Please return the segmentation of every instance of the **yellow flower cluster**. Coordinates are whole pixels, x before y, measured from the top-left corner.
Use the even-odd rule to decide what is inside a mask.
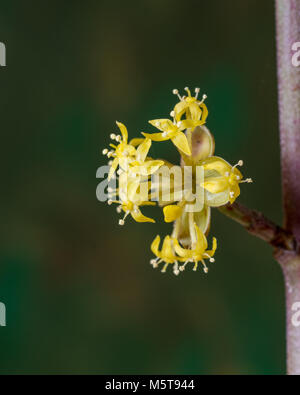
[[[117,212],[124,212],[124,217],[118,221],[120,225],[124,225],[125,218],[130,214],[136,222],[155,222],[154,219],[144,216],[140,210],[140,206],[158,204],[162,206],[165,222],[174,222],[173,233],[165,237],[160,250],[160,236],[156,236],[151,245],[151,249],[156,258],[149,261],[155,269],[164,262],[161,272],[165,272],[168,266],[172,265],[174,274],[178,274],[185,270],[186,265],[191,262],[196,272],[200,261],[205,273],[209,270],[205,263],[205,258],[214,263],[214,256],[217,246],[216,238],[213,238],[212,249],[209,250],[206,236],[209,232],[211,219],[211,207],[219,207],[228,203],[233,203],[240,193],[239,183],[253,181],[249,179],[243,180],[243,176],[236,166],[243,166],[241,159],[234,167],[220,157],[213,156],[215,145],[213,136],[205,125],[208,113],[205,103],[206,95],[203,95],[201,100],[198,99],[200,88],[195,88],[195,97],[191,93],[189,88],[185,88],[187,96],[181,96],[176,88],[172,91],[180,99],[170,114],[172,119],[160,119],[150,120],[149,123],[160,131],[156,133],[141,133],[145,138],[136,138],[128,142],[128,133],[126,127],[121,123],[117,122],[121,135],[110,134],[111,139],[116,141],[116,144],[110,144],[111,150],[104,149],[102,153],[110,158],[110,168],[108,180],[118,177],[118,187],[114,189],[109,188],[109,197],[108,204],[118,203]],[[165,141],[170,139],[178,150],[181,157],[180,166],[175,166],[163,160],[154,160],[147,156],[153,141]],[[170,173],[160,176],[163,168],[172,169],[180,176],[172,178]],[[181,182],[186,179],[187,173],[191,182]],[[161,177],[158,182],[154,180],[157,175]]]

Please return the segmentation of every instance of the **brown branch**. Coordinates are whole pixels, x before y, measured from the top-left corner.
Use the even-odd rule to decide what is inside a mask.
[[[232,205],[228,204],[218,208],[222,213],[239,223],[251,234],[263,240],[275,248],[291,251],[296,251],[297,245],[296,241],[292,234],[279,226],[266,217],[261,213],[255,210],[252,210],[239,203],[233,203]]]
[[[280,137],[283,193],[285,221],[285,228],[292,231],[296,238],[300,241],[300,185],[299,181],[300,157],[300,67],[292,62],[293,57],[298,57],[297,53],[292,48],[295,43],[299,42],[300,38],[300,0],[276,0],[277,61],[278,73],[279,101]]]

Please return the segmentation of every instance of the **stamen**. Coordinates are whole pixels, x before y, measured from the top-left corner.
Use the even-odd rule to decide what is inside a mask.
[[[103,149],[102,153],[103,155],[107,155],[108,151],[108,149],[106,148],[104,149]]]
[[[116,209],[117,213],[121,213],[122,211],[122,206],[118,206]]]
[[[167,137],[168,136],[168,132],[164,131],[162,134],[162,137]]]
[[[173,111],[171,111],[170,114],[171,117],[174,117],[175,116],[175,112]]]
[[[196,100],[198,97],[199,91],[200,93],[200,89],[201,88],[197,87],[195,89],[195,96]]]
[[[129,211],[126,211],[125,215],[124,215],[123,219],[120,219],[119,221],[119,225],[123,226],[125,224],[125,220],[129,213]]]
[[[165,264],[162,270],[160,271],[163,273],[165,273],[167,268],[169,264],[170,263],[165,263]]]
[[[203,269],[204,273],[208,273],[208,269],[204,261],[202,260],[201,262],[203,266]]]
[[[202,100],[199,102],[198,103],[199,105],[203,103],[207,98],[207,95],[205,94],[202,95]]]
[[[152,259],[151,258],[150,263],[153,267],[153,268],[157,268],[159,264],[159,262],[157,262],[159,258],[154,258],[156,259]]]
[[[176,276],[179,275],[180,272],[178,268],[178,262],[177,261],[174,263],[174,267],[173,272]]]
[[[110,133],[110,138],[113,140],[115,140],[116,136],[113,132],[111,135]]]
[[[109,166],[111,166],[113,162],[111,159],[108,163]]]
[[[197,271],[198,266],[198,262],[195,262],[193,269],[193,271]]]
[[[189,97],[191,97],[191,93],[188,87],[185,87],[184,89],[188,94]]]
[[[107,202],[108,205],[111,205],[113,202],[110,198]]]
[[[183,265],[179,267],[180,272],[181,271],[184,271],[186,266],[189,262],[189,260],[187,260]]]
[[[231,171],[238,166],[243,166],[243,161],[241,160],[239,160],[237,164],[236,164],[232,167]]]
[[[172,93],[173,93],[175,96],[176,94],[181,102],[182,98],[179,93],[178,89],[173,89]]]
[[[119,135],[117,135],[115,139],[118,143],[119,142],[122,140],[122,137]]]
[[[215,262],[215,260],[212,256],[209,260],[211,263]]]
[[[180,127],[182,123],[180,120],[177,124],[177,127]]]

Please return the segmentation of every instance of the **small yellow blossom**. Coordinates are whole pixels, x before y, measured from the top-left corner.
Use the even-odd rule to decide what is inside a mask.
[[[237,169],[237,166],[242,166],[244,162],[240,160],[236,165],[232,166],[227,162],[223,159],[219,157],[210,157],[203,161],[202,164],[206,173],[205,181],[202,184],[203,188],[212,194],[219,194],[224,199],[223,204],[225,204],[228,202],[233,203],[240,194],[240,189],[238,184],[246,182],[248,183],[253,181],[249,178],[243,180],[243,176],[241,172]]]
[[[179,126],[175,123],[168,119],[155,119],[148,122],[163,132],[150,134],[146,133],[142,133],[145,137],[150,139],[153,141],[165,141],[170,139],[176,147],[186,155],[191,155],[190,148],[186,137],[182,130],[186,129],[184,124],[179,125]]]
[[[146,138],[141,142],[136,150],[135,158],[129,165],[129,171],[133,173],[142,175],[144,176],[153,174],[160,167],[165,163],[161,160],[153,160],[146,158],[152,143],[150,139]]]
[[[167,235],[164,239],[163,244],[161,250],[159,250],[160,241],[160,237],[158,234],[151,245],[151,250],[156,257],[150,261],[151,265],[156,269],[161,262],[165,262],[162,271],[163,273],[166,272],[168,265],[173,264],[173,271],[175,275],[179,274],[178,262],[181,258],[177,256],[174,250],[173,244],[175,239]]]
[[[195,88],[195,97],[192,97],[190,90],[187,86],[185,89],[188,94],[188,96],[181,97],[177,89],[174,89],[173,92],[175,94],[180,98],[180,102],[175,105],[174,110],[174,114],[176,122],[181,121],[182,116],[185,115],[187,120],[191,120],[194,121],[194,127],[199,126],[204,124],[208,115],[208,111],[204,101],[208,97],[204,94],[201,101],[198,100],[198,95],[200,91],[200,88]]]
[[[213,238],[213,246],[211,250],[207,250],[207,240],[204,234],[196,224],[194,224],[194,228],[196,235],[195,240],[192,244],[191,249],[182,248],[176,239],[174,239],[174,246],[175,252],[186,262],[181,266],[179,268],[180,271],[183,271],[189,262],[193,262],[194,264],[193,270],[196,271],[198,266],[198,262],[201,261],[205,273],[207,273],[208,269],[203,259],[209,259],[211,263],[215,261],[213,257],[217,247],[217,243],[216,238]]]
[[[128,134],[127,129],[124,124],[117,121],[116,123],[120,130],[122,137],[119,135],[111,134],[110,136],[112,140],[116,140],[120,144],[116,145],[112,144],[109,145],[114,149],[110,151],[107,149],[102,150],[103,154],[108,156],[108,158],[114,158],[112,162],[108,177],[108,180],[110,180],[115,172],[118,166],[126,168],[130,159],[134,157],[136,153],[136,150],[134,146],[128,143]]]
[[[121,172],[119,179],[119,187],[112,195],[118,195],[120,200],[109,200],[108,204],[116,203],[120,205],[119,206],[117,211],[119,212],[123,211],[125,214],[123,218],[119,220],[119,225],[124,225],[126,217],[130,214],[136,222],[155,222],[155,220],[151,218],[144,216],[138,206],[151,205],[155,205],[155,202],[148,201],[148,190],[149,186],[147,184],[142,184],[140,179],[132,178],[130,176],[127,172]],[[141,184],[145,186],[145,188],[141,188]]]
[[[115,134],[111,134],[111,138],[119,143],[118,145],[110,144],[113,149],[111,152],[106,149],[102,151],[110,158],[110,156],[114,158],[112,162],[108,177],[110,181],[118,166],[123,170],[128,170],[136,174],[147,175],[154,173],[164,162],[160,160],[148,160],[147,155],[151,145],[151,139],[137,138],[132,140],[128,144],[128,134],[127,129],[123,123],[116,122],[121,132],[122,136],[116,136]]]

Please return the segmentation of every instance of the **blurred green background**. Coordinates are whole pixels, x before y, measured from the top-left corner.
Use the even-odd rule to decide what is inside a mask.
[[[199,86],[208,96],[209,115],[207,125],[216,137],[216,153],[233,163],[244,159],[243,174],[256,180],[252,185],[243,185],[239,201],[260,210],[280,224],[282,218],[279,157],[274,24],[274,5],[272,0],[205,0],[80,1],[0,0],[0,40],[7,46],[7,67],[0,67],[2,158],[0,297],[7,307],[7,326],[0,328],[0,373],[185,374],[267,374],[284,373],[285,365],[284,293],[282,275],[269,247],[214,210],[211,234],[218,238],[219,246],[208,275],[190,270],[176,278],[170,271],[164,275],[150,266],[150,243],[157,234],[166,235],[172,226],[163,223],[160,210],[150,211],[157,219],[156,224],[138,224],[129,219],[124,227],[119,227],[115,207],[96,201],[96,169],[106,162],[100,151],[109,143],[109,133],[116,131],[115,119],[127,124],[131,138],[141,131],[154,131],[146,121],[158,117],[166,117],[176,102],[171,89]],[[178,154],[170,142],[153,144],[151,156],[162,156],[178,164]]]

